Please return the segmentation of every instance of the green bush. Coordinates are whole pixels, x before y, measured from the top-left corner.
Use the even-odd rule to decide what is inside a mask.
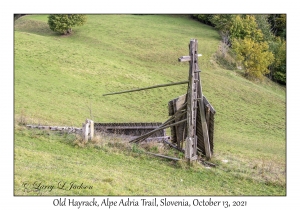
[[[62,34],[70,34],[72,31],[72,27],[77,26],[83,25],[86,21],[87,19],[86,15],[72,14],[57,14],[55,15],[49,15],[48,18],[48,24],[51,30]]]

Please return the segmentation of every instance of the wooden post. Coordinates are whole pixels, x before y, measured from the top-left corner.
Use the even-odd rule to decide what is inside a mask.
[[[90,120],[89,121],[90,127],[89,140],[92,140],[94,137],[94,132],[95,134],[94,129],[94,121]]]
[[[85,123],[83,123],[82,130],[82,138],[84,143],[86,143],[94,137],[94,122],[92,120],[86,119]]]
[[[86,122],[82,124],[82,141],[85,143],[89,142],[88,141],[88,132],[89,128],[88,127],[88,123]]]
[[[187,134],[186,143],[185,156],[188,160],[192,161],[197,159],[197,142],[196,131],[197,99],[197,88],[195,74],[197,59],[198,56],[197,51],[197,40],[193,39],[191,41],[190,39],[189,52],[189,58],[190,56],[189,65],[189,81],[187,97]]]
[[[200,54],[198,55],[198,43],[197,39],[191,39],[189,46],[189,56],[183,56],[178,59],[179,62],[189,61],[189,81],[187,97],[187,135],[186,142],[185,157],[190,160],[194,160],[197,159],[197,141],[196,128],[200,126],[203,134],[203,138],[205,149],[205,154],[207,159],[211,159],[211,154],[209,138],[208,134],[207,121],[205,117],[204,99],[203,98],[201,82],[198,65],[198,56],[201,56]],[[196,116],[197,118],[197,112],[198,108],[200,113],[201,125],[197,125]]]

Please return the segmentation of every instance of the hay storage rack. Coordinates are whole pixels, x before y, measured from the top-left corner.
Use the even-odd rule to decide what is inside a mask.
[[[189,161],[194,161],[198,159],[199,155],[204,155],[207,160],[211,159],[213,152],[214,142],[213,144],[214,134],[214,116],[216,112],[215,110],[202,93],[202,88],[200,75],[200,71],[198,63],[198,43],[197,39],[191,39],[189,45],[189,55],[178,58],[178,62],[189,62],[189,74],[188,81],[177,82],[130,90],[105,94],[103,96],[119,94],[156,88],[184,84],[188,84],[188,89],[186,94],[168,102],[169,114],[170,118],[168,120],[154,128],[150,131],[129,141],[132,143],[139,143],[158,132],[167,128],[171,127],[171,142],[166,142],[171,146],[185,153],[185,158]]]

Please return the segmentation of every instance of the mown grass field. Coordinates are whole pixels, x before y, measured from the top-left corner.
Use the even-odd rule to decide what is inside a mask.
[[[14,158],[14,186],[15,195],[32,195],[38,192],[23,189],[25,183],[39,182],[50,185],[61,182],[93,185],[93,190],[64,190],[56,188],[51,191],[43,190],[39,194],[46,195],[286,195],[286,89],[266,80],[260,83],[249,81],[242,77],[239,70],[228,70],[218,66],[215,56],[220,40],[218,33],[212,28],[181,15],[89,15],[87,23],[81,27],[74,27],[72,36],[59,36],[48,28],[46,15],[31,15],[20,18],[15,22],[14,45],[14,107],[15,113]],[[164,122],[168,117],[167,101],[185,93],[187,89],[186,85],[168,87],[119,95],[102,97],[104,93],[120,91],[160,84],[187,80],[188,74],[188,63],[180,63],[176,60],[181,56],[188,54],[188,46],[190,38],[197,38],[199,43],[200,63],[203,92],[217,112],[215,119],[215,153],[212,161],[218,167],[208,169],[200,165],[189,167],[183,163],[176,163],[147,156],[134,151],[107,145],[99,147],[92,144],[82,147],[75,145],[76,137],[71,135],[61,135],[45,132],[25,129],[19,122],[30,124],[80,126],[87,117],[97,122]]]

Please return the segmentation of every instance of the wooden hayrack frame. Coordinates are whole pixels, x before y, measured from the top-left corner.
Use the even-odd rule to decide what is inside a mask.
[[[171,142],[167,143],[177,149],[185,152],[185,158],[191,161],[197,160],[199,155],[204,155],[209,160],[213,154],[214,116],[216,112],[212,106],[204,96],[202,90],[199,65],[198,64],[198,53],[198,43],[197,39],[191,39],[189,46],[189,55],[180,57],[177,61],[182,62],[189,62],[189,76],[187,81],[159,85],[143,88],[105,94],[103,96],[119,94],[168,86],[184,84],[188,84],[188,89],[187,94],[180,96],[177,98],[170,101],[168,105],[169,109],[169,116],[171,116],[168,120],[158,126],[154,129],[130,141],[133,143],[138,143],[146,139],[157,132],[170,127],[171,129]]]

